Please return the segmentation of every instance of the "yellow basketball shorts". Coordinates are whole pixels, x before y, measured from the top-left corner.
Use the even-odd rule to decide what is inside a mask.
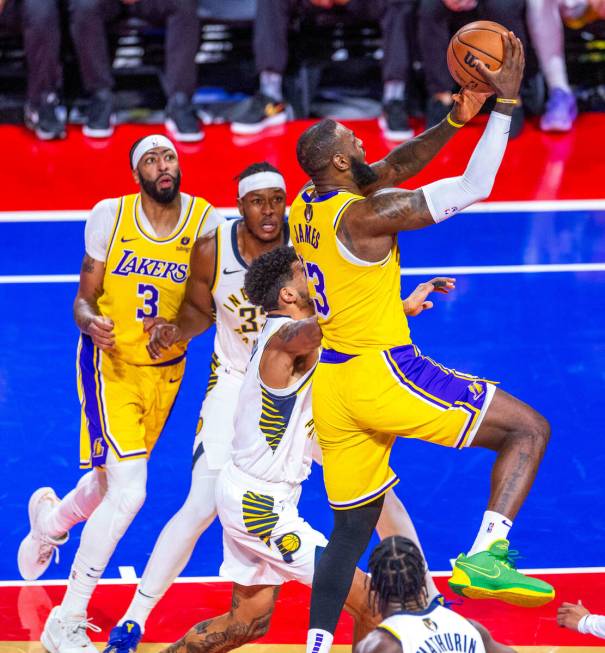
[[[447,368],[420,353],[416,345],[406,345],[383,351],[377,350],[353,356],[325,349],[313,377],[313,416],[323,456],[324,481],[332,509],[349,509],[369,503],[387,492],[399,479],[389,466],[390,451],[397,437],[414,438],[453,448],[462,448],[470,445],[496,390],[492,382]]]
[[[78,392],[81,405],[80,468],[104,466],[109,449],[121,460],[125,460],[148,457],[156,443],[167,420],[177,395],[185,369],[185,356],[157,365],[142,366],[132,365],[99,350],[88,335],[82,333],[78,346],[77,364]]]

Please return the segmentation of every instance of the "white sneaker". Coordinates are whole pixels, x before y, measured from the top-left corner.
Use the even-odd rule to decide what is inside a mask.
[[[60,616],[61,606],[56,606],[51,610],[40,638],[41,643],[49,653],[98,653],[97,648],[93,644],[87,634],[87,629],[97,632],[101,632],[101,628],[91,623],[89,619],[62,620]]]
[[[58,547],[66,542],[69,537],[68,532],[60,538],[55,538],[46,534],[43,529],[44,519],[48,514],[60,501],[52,488],[44,487],[34,491],[29,501],[28,510],[30,525],[30,532],[21,542],[18,552],[18,568],[24,580],[36,580],[45,572],[51,562],[53,553],[55,553],[55,561],[59,563],[59,556]]]

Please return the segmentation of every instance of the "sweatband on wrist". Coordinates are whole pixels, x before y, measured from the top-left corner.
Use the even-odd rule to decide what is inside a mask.
[[[141,158],[150,150],[159,147],[170,149],[178,156],[176,148],[172,141],[165,136],[160,134],[154,134],[143,138],[136,147],[132,154],[131,161],[131,169],[136,170]]]
[[[430,212],[435,222],[440,222],[454,215],[463,209],[480,200],[487,198],[490,194],[507,145],[510,128],[511,117],[494,111],[491,114],[482,136],[476,146],[463,175],[440,180],[422,187],[426,202]]]
[[[454,127],[459,129],[463,127],[465,123],[456,123],[451,117],[451,112],[447,114],[446,119],[449,124]]]
[[[513,99],[503,98],[498,97],[496,100],[496,103],[509,104],[514,105],[518,104],[518,100],[517,99]]]
[[[284,177],[279,173],[268,171],[263,171],[248,176],[239,181],[238,188],[238,198],[242,198],[248,193],[256,190],[272,188],[279,188],[285,192],[286,188]]]

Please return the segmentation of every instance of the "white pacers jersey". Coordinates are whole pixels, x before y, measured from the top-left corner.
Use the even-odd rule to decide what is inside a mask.
[[[399,640],[404,653],[486,653],[480,633],[471,624],[468,620],[441,605],[437,606],[418,613],[400,612],[389,617],[380,624],[378,628],[385,630]]]
[[[312,461],[311,452],[314,432],[311,405],[311,379],[315,366],[292,386],[282,389],[272,389],[263,384],[260,378],[259,367],[264,350],[271,337],[285,324],[294,320],[285,316],[268,316],[258,339],[243,382],[235,415],[232,461],[237,468],[258,480],[273,483],[286,483],[297,485],[303,482],[309,475]]]
[[[237,239],[237,229],[242,220],[230,220],[217,227],[217,254],[215,276],[211,290],[216,312],[216,333],[214,345],[215,363],[237,372],[244,373],[249,361],[253,345],[261,330],[265,320],[264,311],[259,307],[252,305],[248,299],[244,289],[244,279],[248,266],[239,251]],[[284,223],[284,242],[288,242],[288,223]]]

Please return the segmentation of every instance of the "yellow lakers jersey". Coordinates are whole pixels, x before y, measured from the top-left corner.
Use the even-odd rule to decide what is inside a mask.
[[[122,197],[119,202],[106,257],[103,293],[98,302],[101,314],[113,320],[116,347],[115,356],[131,364],[138,365],[157,364],[172,360],[185,353],[186,343],[179,343],[164,351],[161,359],[152,361],[145,347],[150,337],[143,330],[143,318],[160,316],[168,320],[175,319],[184,296],[186,281],[189,275],[189,262],[191,249],[197,237],[201,236],[204,223],[212,206],[205,200],[198,197],[191,197],[185,211],[185,217],[172,235],[165,238],[158,238],[146,232],[139,218],[141,199],[139,194]]]
[[[351,204],[365,198],[346,191],[333,191],[322,196],[313,196],[307,187],[293,202],[289,216],[291,239],[297,253],[303,260],[311,294],[314,300],[319,321],[323,334],[323,347],[354,355],[369,350],[390,348],[411,343],[409,330],[400,295],[400,269],[396,244],[384,261],[373,263],[357,259],[337,238],[338,224],[344,212]]]

